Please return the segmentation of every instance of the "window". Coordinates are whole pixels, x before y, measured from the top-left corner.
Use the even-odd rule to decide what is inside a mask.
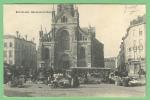
[[[131,48],[129,48],[128,51],[131,52]]]
[[[68,20],[66,16],[63,16],[61,19],[62,24],[63,23],[67,23]]]
[[[143,45],[141,43],[138,47],[139,50],[143,50]]]
[[[142,36],[142,31],[139,31],[139,36]]]
[[[63,30],[63,31],[59,33],[58,38],[58,46],[59,50],[69,50],[70,48],[70,41],[69,32],[65,30]]]
[[[75,31],[75,40],[78,40],[78,31]]]
[[[146,58],[141,58],[142,61],[146,60],[144,59]]]
[[[128,61],[132,61],[131,60],[130,56],[127,57],[129,57]]]
[[[134,52],[138,51],[137,50],[137,46],[134,46],[133,49]]]
[[[7,47],[7,43],[5,41],[4,46],[5,47]]]
[[[82,67],[86,67],[87,66],[86,63],[85,56],[86,58],[85,52],[86,54],[85,49],[86,48],[82,47],[79,49],[78,59],[79,58],[78,66]]]
[[[12,60],[9,60],[9,63],[10,65],[13,64]]]
[[[49,59],[49,57],[50,53],[48,48],[45,48],[44,51],[44,55],[45,53],[44,59]]]
[[[65,19],[66,24],[68,21],[67,16]]]
[[[79,52],[80,52],[79,58],[81,59],[85,59],[85,48],[83,47],[81,47]]]
[[[136,52],[137,50],[136,40],[134,40],[133,43],[133,51]]]
[[[62,42],[63,50],[69,50],[69,44],[70,46],[69,40],[70,42],[69,37],[69,33],[67,31],[63,31],[62,34]]]
[[[65,22],[65,16],[63,16],[62,22]]]
[[[9,53],[9,57],[12,57],[12,51],[10,49]]]
[[[142,41],[144,40],[140,39],[139,42],[138,50],[139,48],[139,50],[143,50],[143,46]]]
[[[61,23],[63,23],[63,18],[61,18]]]
[[[9,47],[12,47],[12,43],[10,41]]]
[[[134,47],[136,44],[136,40],[134,40],[133,43]]]
[[[91,45],[88,45],[88,55],[92,54],[91,53]]]
[[[82,40],[82,36],[83,35],[79,34],[79,40]]]

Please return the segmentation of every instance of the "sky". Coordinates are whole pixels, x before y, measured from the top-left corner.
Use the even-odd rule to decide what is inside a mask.
[[[90,25],[96,28],[96,38],[101,42],[104,44],[104,57],[115,57],[118,55],[120,48],[119,49],[122,39],[122,37],[126,35],[126,31],[129,26],[130,21],[136,18],[145,14],[146,14],[146,9],[145,5],[126,5],[112,4],[114,5],[108,4],[97,4],[89,5],[85,4],[79,5],[77,3],[76,7],[77,6],[79,11],[79,15],[80,27],[87,27]],[[4,34],[7,34],[16,35],[16,31],[20,31],[18,32],[23,36],[28,35],[28,40],[30,40],[35,37],[35,41],[34,41],[37,45],[38,47],[39,39],[39,31],[41,28],[41,24],[43,29],[43,30],[47,32],[51,30],[51,15],[50,11],[52,11],[53,5],[41,4],[42,5],[32,4],[8,4],[3,6],[4,8],[3,24],[4,26]],[[41,11],[45,13],[29,13],[33,11]],[[56,5],[55,5],[54,6],[55,11],[57,7]],[[21,13],[21,11],[25,12],[27,13]],[[20,12],[18,13],[15,12]]]

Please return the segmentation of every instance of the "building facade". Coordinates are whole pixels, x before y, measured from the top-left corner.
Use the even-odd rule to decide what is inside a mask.
[[[104,45],[95,38],[95,28],[90,26],[89,27],[81,28],[79,25],[79,13],[77,8],[74,8],[73,4],[60,4],[58,5],[57,6],[57,11],[56,13],[54,9],[52,12],[52,18],[51,31],[47,33],[44,33],[42,29],[41,29],[39,33],[40,37],[39,39],[38,56],[38,63],[39,67],[45,66],[49,67],[53,67],[56,69],[67,69],[71,67],[89,67],[87,68],[96,67],[104,67],[104,55],[103,51]]]
[[[134,75],[138,75],[140,70],[145,70],[143,71],[147,70],[145,68],[146,50],[146,24],[145,15],[141,16],[140,16],[130,22],[130,25],[128,29],[127,30],[127,34],[123,37],[122,41],[123,39],[123,48],[125,49],[121,49],[121,53],[122,51],[124,56],[123,60],[124,59],[122,64],[124,63],[126,67],[126,69],[131,76]]]
[[[20,37],[20,35],[18,36],[8,35],[4,35],[4,63],[8,64],[12,66],[18,66],[18,67],[22,66],[30,69],[35,68],[36,68],[37,64],[36,48],[36,44],[31,41],[29,41],[26,39]]]

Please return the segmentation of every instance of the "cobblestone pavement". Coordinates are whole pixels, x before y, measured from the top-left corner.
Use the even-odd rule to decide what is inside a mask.
[[[145,96],[145,86],[131,87],[116,86],[113,84],[94,84],[80,85],[80,87],[78,88],[55,88],[53,89],[44,84],[39,84],[27,83],[26,85],[25,83],[25,88],[12,88],[7,85],[4,86],[4,92],[5,96],[10,96],[17,97],[15,96],[28,97],[48,97],[65,96],[92,96],[109,97],[141,97]]]

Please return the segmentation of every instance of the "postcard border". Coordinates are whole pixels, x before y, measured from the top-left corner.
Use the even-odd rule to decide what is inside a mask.
[[[137,97],[130,97],[132,98],[124,97],[126,98],[120,97],[8,97],[4,96],[4,92],[3,90],[4,88],[2,84],[3,84],[3,49],[0,50],[0,74],[1,72],[0,79],[1,79],[0,82],[1,83],[0,88],[0,99],[6,100],[10,100],[30,99],[30,100],[37,99],[42,100],[40,99],[51,100],[80,100],[84,99],[89,100],[97,100],[101,99],[106,100],[114,100],[118,99],[118,100],[122,99],[141,100],[148,100],[150,99],[150,95],[147,93],[150,93],[150,67],[149,69],[150,61],[150,52],[147,51],[150,51],[150,2],[147,1],[149,0],[87,0],[89,1],[85,0],[51,0],[17,0],[1,0],[0,3],[0,22],[1,20],[0,27],[0,48],[3,48],[3,5],[6,4],[18,4],[22,3],[29,4],[43,4],[48,3],[52,4],[61,3],[70,3],[87,4],[111,4],[109,3],[116,4],[145,4],[146,6],[146,48],[146,61],[147,77],[146,92],[146,96],[141,98]]]

